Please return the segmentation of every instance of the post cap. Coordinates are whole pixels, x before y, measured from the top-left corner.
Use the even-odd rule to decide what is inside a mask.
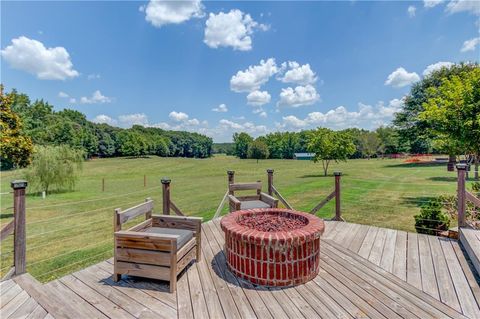
[[[233,170],[228,170],[227,173],[229,175],[234,175],[235,171]]]
[[[335,171],[337,172],[334,172],[334,176],[341,176],[342,174],[343,173],[339,171]]]
[[[267,173],[273,173],[274,171],[274,169],[267,169]]]
[[[456,164],[457,171],[458,170],[466,170],[468,165],[464,163],[458,163],[460,164]]]
[[[26,188],[28,184],[27,181],[23,180],[15,180],[11,182],[11,188],[16,189],[22,189]]]
[[[171,180],[171,179],[167,177],[163,177],[161,180],[161,183],[164,184],[170,184]]]

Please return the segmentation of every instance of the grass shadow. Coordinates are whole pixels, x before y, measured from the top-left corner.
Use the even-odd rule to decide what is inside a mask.
[[[427,178],[432,181],[447,182],[455,182],[457,181],[457,177],[455,176],[435,176],[437,177],[433,177]]]
[[[0,219],[12,218],[14,216],[13,212],[11,213],[6,213],[0,214]]]
[[[415,163],[407,163],[393,164],[385,165],[385,167],[392,168],[406,168],[425,167],[432,167],[447,166],[446,163],[432,162],[419,162]]]
[[[435,200],[437,197],[431,196],[419,196],[417,197],[402,197],[402,203],[404,204],[411,205],[413,204],[417,206],[417,207],[421,207],[431,200]]]
[[[327,174],[326,176],[323,174],[307,174],[299,176],[299,178],[331,178],[335,176],[332,174]],[[347,176],[348,176],[348,174],[342,173],[342,177]]]

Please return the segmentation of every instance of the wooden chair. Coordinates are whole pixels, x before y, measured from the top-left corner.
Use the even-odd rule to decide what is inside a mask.
[[[125,210],[116,209],[114,215],[114,266],[113,281],[119,281],[122,274],[144,277],[168,281],[170,282],[170,292],[174,292],[176,288],[177,276],[192,260],[201,261],[201,226],[202,218],[164,215],[152,215],[153,203],[152,199],[147,199],[144,203]],[[121,230],[122,224],[144,213],[146,220],[126,230]]]
[[[261,181],[254,183],[232,183],[228,185],[229,189],[229,196],[228,194],[230,211],[231,212],[243,209],[264,208],[274,208],[278,207],[278,200],[271,196],[261,191],[262,187]],[[235,196],[235,191],[241,191],[244,190],[256,190],[256,195],[240,196]]]

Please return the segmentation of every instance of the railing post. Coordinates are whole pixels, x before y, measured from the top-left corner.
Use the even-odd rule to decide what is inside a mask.
[[[165,215],[169,215],[170,213],[170,186],[171,180],[168,178],[162,178],[161,180],[163,192],[163,214]]]
[[[229,170],[227,171],[228,179],[228,183],[229,185],[234,183],[234,177],[235,171],[231,170]],[[233,192],[229,191],[229,194],[232,195],[233,195]]]
[[[267,169],[268,185],[268,194],[271,196],[273,196],[273,176],[274,170],[272,169]]]
[[[341,187],[340,182],[342,173],[340,172],[334,172],[335,180],[335,216],[332,220],[339,221],[344,221],[344,220],[341,215]]]
[[[456,165],[457,169],[457,196],[458,208],[457,206],[458,212],[458,226],[460,227],[464,227],[466,226],[465,217],[466,199],[465,188],[465,177],[467,166],[466,164],[458,164]]]
[[[16,180],[11,182],[11,186],[13,190],[14,196],[14,259],[15,275],[19,275],[26,272],[26,217],[25,194],[25,190],[27,186],[27,182],[23,180]]]

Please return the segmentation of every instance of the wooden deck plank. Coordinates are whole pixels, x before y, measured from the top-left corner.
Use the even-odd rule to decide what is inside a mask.
[[[383,289],[386,293],[399,294],[406,300],[418,307],[416,311],[430,313],[430,317],[444,317],[447,315],[453,318],[465,318],[464,316],[429,295],[405,282],[394,275],[375,265],[346,249],[331,241],[324,244],[324,252],[329,254],[330,257],[340,262],[346,262],[351,265],[355,273],[366,280],[370,280]]]
[[[37,306],[26,318],[27,319],[43,319],[47,316],[47,312],[42,306],[38,305]]]
[[[324,305],[326,310],[327,310],[333,314],[332,318],[348,319],[353,317],[342,307],[329,295],[318,286],[314,281],[310,281],[303,286],[307,288],[311,295],[315,296],[319,302],[319,305]],[[329,315],[325,318],[331,318]]]
[[[200,319],[210,317],[208,312],[205,298],[200,279],[196,263],[194,263],[188,270],[188,281],[192,306],[194,313],[194,317]]]
[[[480,272],[480,230],[471,229],[462,227],[460,230],[460,240],[474,267],[479,274]]]
[[[29,297],[16,311],[9,316],[7,317],[0,317],[3,319],[11,318],[14,319],[25,318],[27,317],[39,306],[35,299],[31,297]]]
[[[432,254],[432,258],[435,271],[437,286],[438,284],[440,300],[454,309],[461,312],[461,309],[450,274],[443,252],[441,245],[438,238],[434,236],[428,236],[428,238]]]
[[[14,285],[14,286],[9,289],[4,293],[3,294],[3,291],[0,299],[0,308],[2,308],[7,304],[19,294],[22,292],[22,288],[19,285],[15,284]]]
[[[305,300],[309,305],[317,314],[317,316],[319,316],[322,318],[340,318],[334,314],[322,301],[322,300],[317,298],[314,294],[310,292],[306,286],[307,285],[300,285],[294,288],[297,290],[297,291]],[[308,318],[316,317],[316,316],[312,316]]]
[[[392,229],[387,229],[386,232],[386,237],[381,259],[380,266],[381,267],[386,270],[390,272],[393,272],[395,253],[397,235],[397,231]]]
[[[189,319],[194,318],[193,308],[191,303],[189,287],[188,282],[188,274],[183,274],[185,275],[181,276],[177,282],[177,300],[178,304],[177,308],[178,318],[181,319]]]
[[[414,233],[408,233],[407,240],[407,282],[411,285],[421,290],[422,288],[421,272],[420,267],[420,262],[418,246],[418,235]]]
[[[453,247],[466,278],[469,284],[475,299],[478,305],[480,306],[480,280],[477,280],[468,262],[467,261],[459,243],[452,241],[452,247]],[[477,276],[479,275],[477,272]]]
[[[281,307],[288,318],[306,318],[292,300],[288,297],[284,291],[285,290],[276,290],[264,289],[267,291],[277,300],[278,304]]]
[[[385,243],[387,233],[387,229],[383,228],[379,228],[373,244],[372,248],[368,257],[368,260],[375,264],[375,265],[379,266],[381,261]]]
[[[356,227],[357,224],[355,224],[343,222],[342,225],[342,232],[339,233],[335,239],[337,243],[341,244],[342,246],[347,247],[351,241],[352,237],[355,233]]]
[[[431,249],[428,238],[428,235],[422,234],[418,234],[419,257],[422,282],[422,290],[440,301],[440,299],[437,282],[434,269],[432,256]]]
[[[135,318],[133,316],[123,309],[119,307],[107,298],[97,292],[72,275],[67,275],[59,280],[66,286],[78,295],[100,311],[107,316],[113,318]]]
[[[378,230],[378,229],[379,228],[371,226],[373,227],[370,227],[358,252],[359,253],[357,254],[366,259],[368,259],[371,250],[375,240]]]
[[[393,269],[392,273],[401,279],[405,281],[407,280],[407,233],[403,231],[397,231],[397,234],[395,246],[394,260]]]
[[[366,235],[368,232],[370,228],[370,226],[362,225],[358,225],[360,226],[359,229],[355,235],[354,239],[353,239],[348,248],[354,252],[357,253],[362,245]]]
[[[333,221],[326,221],[326,228],[329,228],[328,232],[325,234],[324,234],[323,238],[327,239],[331,239],[335,238],[339,231],[342,227],[341,224],[342,224],[341,222]]]
[[[20,290],[22,291],[18,294],[1,308],[0,311],[0,318],[8,318],[26,303],[30,298],[30,297],[26,291],[22,290]]]
[[[2,295],[6,293],[8,290],[14,286],[15,286],[15,281],[12,279],[8,279],[10,280],[7,280],[0,282],[0,291],[2,294]]]
[[[454,250],[450,239],[443,239],[443,237],[440,241],[455,288],[459,301],[462,311],[465,315],[471,318],[480,318],[480,310],[467,281],[464,273],[461,267]]]

